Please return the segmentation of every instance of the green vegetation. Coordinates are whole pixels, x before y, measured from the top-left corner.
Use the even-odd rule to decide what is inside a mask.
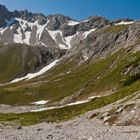
[[[64,98],[73,94],[81,89],[85,88],[77,98],[81,99],[86,98],[91,95],[95,95],[103,94],[111,90],[120,90],[122,87],[122,81],[128,77],[130,75],[124,75],[123,73],[126,68],[131,65],[138,61],[140,57],[140,53],[139,52],[134,54],[125,52],[126,51],[122,49],[114,54],[107,57],[108,58],[101,59],[97,62],[85,63],[78,67],[76,67],[77,60],[75,59],[70,60],[65,63],[59,65],[53,69],[48,72],[43,78],[39,79],[43,83],[38,83],[36,79],[26,82],[17,83],[12,85],[5,86],[0,89],[0,103],[2,104],[21,105],[26,105],[31,103],[32,102],[40,100],[50,100],[50,104],[51,103],[59,101]],[[67,73],[65,72],[71,71],[71,73]],[[135,80],[132,81],[135,82]]]
[[[46,121],[49,122],[56,122],[68,120],[76,116],[84,113],[91,110],[105,106],[125,97],[130,96],[140,90],[140,80],[139,76],[135,75],[136,76],[130,78],[130,74],[128,72],[125,76],[124,73],[128,68],[132,66],[134,67],[138,65],[140,60],[140,52],[134,53],[128,52],[124,49],[122,49],[117,52],[105,58],[99,59],[98,61],[86,62],[79,66],[77,66],[78,59],[73,56],[68,60],[52,69],[47,73],[46,73],[39,79],[42,83],[38,83],[38,78],[31,80],[4,86],[0,88],[0,104],[21,105],[27,105],[35,101],[44,100],[48,100],[52,103],[59,101],[64,98],[74,94],[81,89],[83,89],[81,93],[76,99],[84,99],[92,95],[98,95],[102,94],[102,95],[111,90],[113,91],[113,94],[92,100],[91,102],[79,105],[72,106],[68,106],[60,109],[56,109],[45,111],[33,113],[11,114],[4,114],[0,113],[0,122],[7,121],[15,121],[23,125],[30,125]],[[111,122],[116,119],[112,118],[113,120],[110,120]],[[70,73],[66,73],[70,71]],[[94,117],[95,113],[92,117]]]
[[[0,83],[2,83],[10,81],[19,76],[22,76],[34,70],[37,64],[37,60],[36,55],[37,50],[39,51],[37,47],[30,46],[18,44],[12,44],[4,46],[0,45]]]
[[[32,86],[28,85],[24,87],[17,88],[17,85],[14,86],[16,87],[9,86],[11,87],[6,87],[0,90],[0,103],[7,104],[18,104],[22,105],[23,104],[27,104],[37,100],[45,99],[48,100],[49,98],[50,102],[53,102],[58,101],[64,98],[73,94],[87,84],[87,82],[91,80],[92,79],[96,79],[96,77],[97,77],[107,69],[108,69],[113,62],[116,58],[118,54],[118,53],[105,59],[99,60],[98,62],[89,64],[85,63],[79,67],[68,74],[57,76],[56,75],[58,74],[55,74],[56,77],[54,78],[52,77],[50,81],[47,82],[40,85]],[[62,69],[64,65],[60,65],[56,70],[52,70],[53,73],[56,73],[57,70]],[[69,62],[70,66],[76,64],[72,61]],[[48,80],[47,78],[46,76],[46,80]]]
[[[123,85],[124,86],[126,86],[131,84],[136,81],[140,79],[140,73],[137,73],[137,74],[130,76],[129,76],[124,80]]]
[[[96,99],[92,100],[91,102],[79,105],[65,107],[60,109],[56,109],[40,112],[32,113],[14,114],[0,114],[0,120],[1,122],[10,121],[16,121],[21,124],[24,125],[32,125],[38,123],[45,122],[43,121],[52,122],[56,122],[65,121],[70,119],[78,115],[82,114],[86,112],[94,109],[103,107],[104,106],[112,103],[118,100],[130,95],[139,90],[140,90],[140,80],[128,86],[113,94],[105,97],[103,97]]]
[[[107,29],[104,30],[104,32],[111,33],[118,33],[126,29],[128,29],[126,28],[130,25],[115,25],[117,26],[112,26],[107,28]]]

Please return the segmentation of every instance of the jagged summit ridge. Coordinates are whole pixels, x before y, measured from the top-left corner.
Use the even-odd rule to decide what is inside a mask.
[[[86,38],[90,33],[94,31],[105,27],[106,26],[111,26],[116,24],[122,21],[127,22],[133,21],[129,19],[121,19],[114,21],[110,21],[107,19],[103,17],[99,16],[92,16],[87,19],[88,20],[81,21],[77,21],[70,18],[70,17],[59,14],[50,15],[46,16],[40,13],[34,13],[27,11],[29,10],[20,11],[14,10],[16,11],[10,12],[5,6],[1,5],[0,6],[0,13],[2,13],[0,16],[0,42],[1,42],[5,44],[18,43],[30,45],[35,46],[44,46],[53,49],[68,49],[77,44],[82,40]]]

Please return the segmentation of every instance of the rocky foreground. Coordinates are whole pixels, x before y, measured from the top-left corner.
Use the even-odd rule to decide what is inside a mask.
[[[56,123],[50,123],[46,122],[39,124],[31,126],[20,126],[15,123],[1,123],[0,126],[0,140],[140,140],[140,107],[139,100],[128,101],[127,103],[123,104],[121,104],[122,100],[120,101],[112,104],[102,108],[91,111],[81,116],[75,118],[66,122]]]
[[[4,127],[1,123],[0,128],[0,140],[140,140],[140,126],[104,126],[100,121],[90,120],[85,117],[82,117],[82,118],[59,124],[57,124],[43,123],[38,125],[20,128],[14,127]]]

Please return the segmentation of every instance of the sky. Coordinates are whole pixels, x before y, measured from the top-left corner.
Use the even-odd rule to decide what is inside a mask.
[[[66,15],[74,19],[81,20],[87,19],[88,17],[98,15],[103,16],[109,19],[128,18],[136,19],[140,19],[140,0],[0,0],[0,4],[4,4],[10,11],[17,10],[24,10],[26,9],[33,12],[42,13],[46,15],[55,14],[61,14]]]

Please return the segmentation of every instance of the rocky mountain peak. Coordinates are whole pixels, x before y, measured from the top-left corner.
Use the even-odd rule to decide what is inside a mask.
[[[72,20],[70,17],[59,14],[53,14],[55,15],[50,15],[47,17],[49,21],[48,25],[47,26],[49,30],[56,30],[60,29],[60,27],[67,23],[68,23],[68,21]]]
[[[25,20],[29,22],[33,22],[38,21],[38,22],[40,25],[44,25],[47,21],[47,20],[46,16],[40,13],[34,13],[27,11],[29,10],[19,11],[15,10],[14,12],[11,12],[13,17],[16,18],[22,18],[20,19]]]
[[[7,8],[5,6],[1,5],[0,6],[0,27],[8,25],[7,24],[6,20],[7,21],[11,19],[11,15]]]

